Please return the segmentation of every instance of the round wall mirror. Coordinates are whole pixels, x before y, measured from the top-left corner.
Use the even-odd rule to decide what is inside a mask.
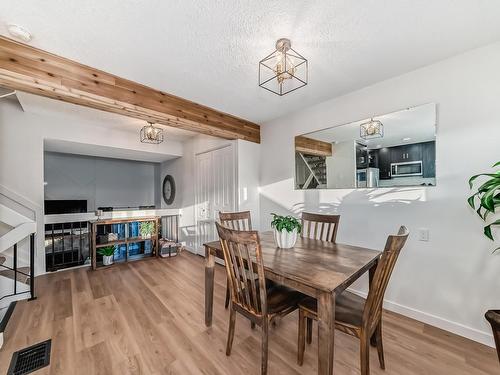
[[[165,202],[167,205],[171,205],[174,201],[175,197],[175,191],[176,191],[174,178],[170,175],[166,175],[163,181],[162,190],[163,198]]]

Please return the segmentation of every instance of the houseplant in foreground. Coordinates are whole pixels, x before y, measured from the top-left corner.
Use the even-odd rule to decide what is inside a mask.
[[[492,227],[496,226],[500,226],[500,220],[496,211],[500,206],[500,169],[492,173],[484,173],[473,176],[469,179],[469,185],[471,189],[475,186],[475,182],[478,177],[488,177],[476,190],[474,194],[468,198],[468,203],[476,212],[479,216],[486,224],[483,229],[484,235],[491,240],[494,241],[494,237],[492,231]],[[500,167],[500,160],[491,167],[496,168]],[[493,252],[500,250],[500,246],[493,250]]]
[[[115,251],[115,246],[113,245],[109,245],[111,246],[100,247],[102,248],[97,249],[97,253],[103,256],[103,265],[107,266],[113,264],[113,255]]]
[[[274,236],[278,247],[285,249],[291,248],[295,245],[297,238],[298,233],[300,233],[301,229],[301,224],[298,219],[292,216],[282,216],[272,213],[273,219],[271,223],[272,228],[274,228]]]
[[[143,238],[150,238],[155,229],[155,223],[152,221],[146,221],[140,223],[140,233]]]

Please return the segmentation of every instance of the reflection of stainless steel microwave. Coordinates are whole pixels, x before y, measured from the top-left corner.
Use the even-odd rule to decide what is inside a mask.
[[[391,177],[397,177],[418,176],[422,176],[423,174],[422,161],[414,161],[410,162],[391,163]]]

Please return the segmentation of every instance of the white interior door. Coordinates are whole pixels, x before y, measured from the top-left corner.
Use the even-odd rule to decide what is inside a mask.
[[[218,216],[219,211],[233,211],[235,207],[235,186],[234,155],[232,146],[227,146],[222,148],[196,155],[196,163],[195,167],[196,171],[196,222],[197,252],[204,255],[203,243],[215,240],[218,238],[215,227],[215,222]]]

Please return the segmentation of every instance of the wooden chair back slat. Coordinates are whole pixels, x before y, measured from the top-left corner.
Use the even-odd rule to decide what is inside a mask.
[[[237,230],[248,231],[252,230],[251,215],[250,211],[245,211],[241,212],[219,212],[219,218],[222,225],[230,229]]]
[[[340,215],[331,215],[319,214],[303,212],[301,220],[302,222],[302,231],[301,233],[302,237],[321,240],[335,243],[336,241],[337,232],[340,219]]]
[[[381,318],[383,301],[386,290],[392,273],[401,250],[404,246],[408,238],[409,232],[405,226],[401,226],[397,235],[390,235],[387,240],[384,250],[381,255],[377,265],[366,301],[363,314],[363,323],[370,334],[374,331]]]
[[[257,316],[263,316],[267,314],[267,300],[263,262],[259,236],[257,231],[241,231],[228,228],[216,222],[216,225],[224,255],[225,265],[231,293],[231,302],[250,314]],[[258,277],[254,277],[256,273]]]

